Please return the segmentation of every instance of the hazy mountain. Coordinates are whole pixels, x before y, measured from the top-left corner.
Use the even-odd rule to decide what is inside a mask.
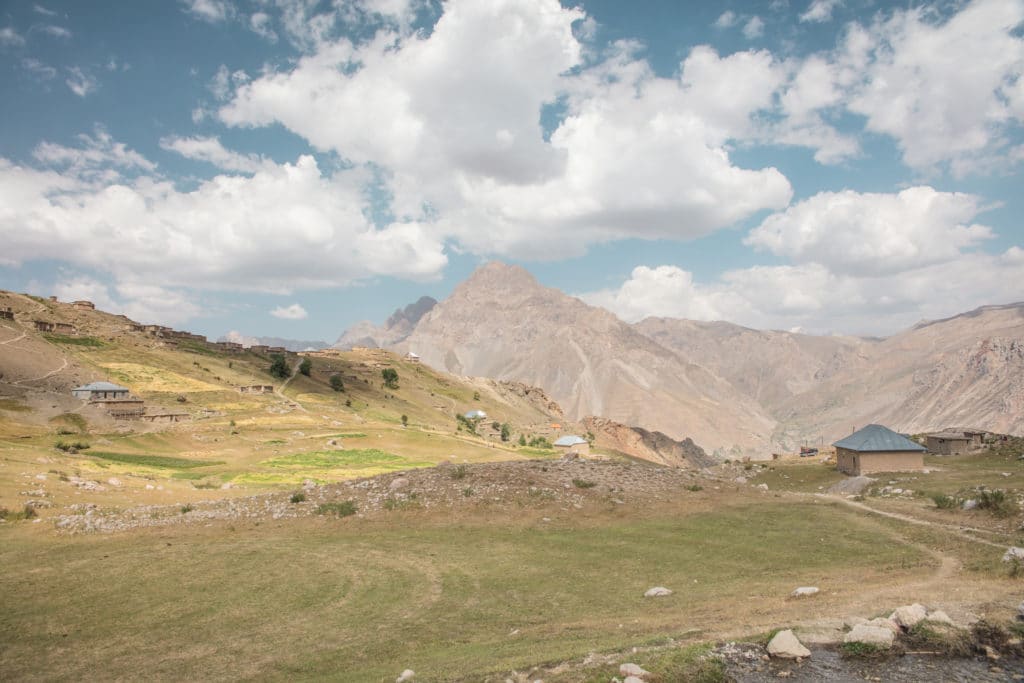
[[[522,268],[492,263],[479,269],[447,298],[425,314],[405,340],[394,347],[398,350],[414,350],[429,365],[455,373],[516,380],[544,387],[573,419],[594,415],[664,433],[675,439],[691,437],[704,448],[757,452],[765,451],[775,424],[758,405],[711,372],[656,343],[610,313],[541,285]]]
[[[382,348],[396,344],[404,340],[423,316],[438,303],[433,297],[423,296],[418,301],[403,308],[396,309],[383,325],[378,326],[369,321],[361,321],[345,331],[333,346],[340,349],[350,349],[354,347]]]
[[[247,346],[259,345],[276,346],[283,347],[290,351],[318,350],[329,348],[329,343],[322,341],[317,341],[295,340],[275,337],[255,336],[249,336],[233,331],[220,337],[217,341],[227,341],[241,343]]]
[[[541,285],[522,268],[492,262],[479,270],[411,325],[404,308],[374,333],[373,340],[401,339],[387,345],[399,351],[415,350],[429,365],[455,373],[521,381],[544,387],[575,420],[592,414],[682,439],[690,437],[710,452],[767,455],[773,450],[809,443],[828,443],[869,422],[881,422],[901,431],[925,431],[956,425],[1024,433],[1024,304],[989,306],[943,320],[922,323],[887,340],[754,330],[727,323],[652,318],[630,326],[610,313]]]

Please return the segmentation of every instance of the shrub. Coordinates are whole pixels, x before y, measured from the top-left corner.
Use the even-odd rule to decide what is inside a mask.
[[[454,480],[459,480],[463,479],[467,476],[468,472],[468,468],[465,464],[461,464],[451,469],[450,473],[450,477]]]
[[[405,428],[408,424],[408,416],[404,414],[402,414],[400,419],[403,426]]]
[[[1017,510],[1017,505],[1007,497],[1005,491],[1001,490],[981,490],[977,497],[978,508],[988,511],[994,515],[1000,517],[1004,517],[1012,515]]]
[[[304,502],[306,500],[306,496],[304,492],[296,492],[291,495],[290,500],[291,504],[296,504]]]
[[[346,399],[345,404],[346,407],[351,407],[352,403],[350,399]]]
[[[272,362],[268,370],[269,374],[280,379],[285,379],[290,375],[291,370],[284,356],[280,354],[275,354],[271,356]]]
[[[703,486],[696,484],[685,486],[686,490],[693,492],[697,492],[703,490]]]
[[[182,514],[186,514],[194,509],[194,508],[191,504],[187,504],[182,506],[180,510]]]
[[[312,361],[308,358],[304,358],[299,367],[299,372],[307,377],[311,375]]]
[[[500,428],[500,437],[502,442],[509,442],[511,432],[509,423],[503,423]]]
[[[71,442],[66,442],[59,440],[54,444],[56,449],[69,453],[74,453],[82,450],[86,450],[90,448],[90,444],[81,441]]]
[[[960,502],[957,498],[944,494],[941,493],[930,496],[938,509],[954,509],[959,506]]]
[[[889,652],[889,650],[873,644],[856,642],[840,644],[840,650],[841,656],[845,658],[856,659],[876,659],[886,656]]]
[[[339,517],[346,517],[356,514],[357,508],[354,500],[321,504],[316,509],[316,513],[322,515],[333,515]]]
[[[385,387],[392,389],[399,389],[399,376],[397,372],[394,368],[386,368],[382,370],[382,377]]]
[[[596,483],[591,481],[575,478],[572,481],[572,482],[576,488],[585,489],[596,487]]]
[[[474,491],[471,487],[466,487],[462,489],[462,493],[464,497],[470,497],[473,495]]]
[[[344,391],[344,382],[339,374],[332,374],[329,380],[329,383],[332,389],[337,392],[341,392]]]
[[[518,440],[518,444],[521,446],[525,446],[527,445],[527,441],[526,440],[525,435],[521,434]]]
[[[552,447],[551,443],[544,437],[539,436],[532,438],[529,442],[529,446],[531,447],[550,450]]]

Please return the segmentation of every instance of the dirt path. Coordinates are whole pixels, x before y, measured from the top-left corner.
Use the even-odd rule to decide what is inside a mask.
[[[295,406],[303,412],[310,412],[296,399],[290,398],[284,394],[284,390],[298,374],[301,362],[295,364],[290,376],[282,383],[280,387],[274,389],[274,393],[282,399]]]
[[[1004,550],[1008,547],[1006,543],[999,543],[980,538],[964,532],[961,527],[939,523],[921,519],[908,515],[875,509],[868,505],[838,496],[823,494],[812,494],[816,497],[874,514],[917,525],[941,529],[966,540]]]
[[[15,385],[23,385],[26,383],[39,381],[47,379],[65,370],[69,364],[66,356],[62,358],[62,364],[61,366],[42,375],[37,377],[20,380],[11,383]]]
[[[24,330],[21,334],[13,338],[0,342],[0,345],[5,345],[13,343],[19,341],[27,336]],[[7,326],[3,326],[4,328],[13,331],[17,331]]]

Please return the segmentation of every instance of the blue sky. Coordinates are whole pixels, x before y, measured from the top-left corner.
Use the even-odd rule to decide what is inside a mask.
[[[522,264],[541,280],[633,321],[649,315],[728,320],[750,326],[824,333],[889,334],[924,318],[944,317],[984,304],[1024,300],[1024,238],[1021,164],[1024,156],[1024,0],[888,4],[853,0],[798,0],[752,3],[617,2],[361,0],[186,0],[175,2],[8,2],[0,13],[0,288],[92,300],[105,309],[216,336],[230,332],[329,341],[360,319],[378,320],[425,293],[442,299],[479,264],[493,259]]]

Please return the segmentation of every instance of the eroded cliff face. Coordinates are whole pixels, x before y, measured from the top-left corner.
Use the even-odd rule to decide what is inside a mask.
[[[609,312],[541,285],[523,268],[493,262],[480,268],[443,302],[393,317],[391,337],[358,328],[344,338],[362,335],[400,352],[413,351],[434,368],[461,375],[483,376],[542,387],[572,421],[595,415],[677,440],[691,439],[717,457],[768,457],[772,451],[829,442],[849,433],[850,427],[878,421],[900,431],[926,431],[956,424],[1010,433],[1024,433],[1024,394],[1020,348],[1024,341],[1024,304],[989,306],[943,320],[927,322],[883,340],[754,330],[723,322],[702,322],[657,318],[628,325]]]
[[[676,440],[660,432],[653,432],[637,427],[633,427],[610,420],[591,416],[584,418],[582,424],[587,431],[594,435],[596,446],[615,450],[633,457],[668,466],[690,468],[700,468],[714,466],[718,461],[710,456],[690,438]]]

